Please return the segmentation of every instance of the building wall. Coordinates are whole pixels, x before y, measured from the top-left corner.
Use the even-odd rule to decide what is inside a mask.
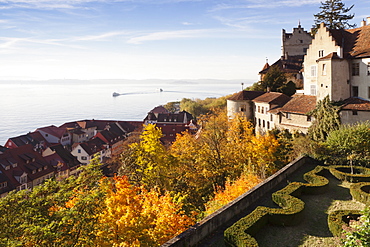
[[[362,59],[353,59],[351,62],[350,66],[351,70],[350,69],[351,74],[351,78],[350,80],[351,86],[357,86],[358,88],[359,95],[358,96],[364,99],[370,100],[370,58],[364,58]],[[358,75],[352,75],[352,65],[356,63],[360,64],[359,65],[359,71]]]
[[[276,126],[280,129],[287,129],[291,132],[297,131],[306,134],[313,120],[309,117],[305,115],[301,114],[285,113],[281,113],[280,122],[278,126]]]
[[[38,130],[45,139],[50,143],[59,143],[59,141],[60,141],[58,137],[51,135],[41,130]]]
[[[317,95],[317,91],[319,90],[319,85],[321,86],[318,79],[319,71],[318,65],[316,61],[321,57],[323,57],[333,52],[337,52],[338,56],[341,57],[342,53],[341,47],[336,44],[332,37],[329,33],[328,29],[322,25],[318,30],[307,51],[307,55],[305,55],[303,64],[304,70],[303,74],[304,76],[304,95]],[[336,71],[336,73],[340,73],[340,71]]]
[[[328,59],[324,60],[319,60],[317,63],[317,83],[316,90],[317,100],[321,100],[329,95],[330,99],[336,101],[343,100],[350,97],[349,77],[349,65],[347,60],[341,59]]]
[[[275,126],[274,115],[268,112],[270,109],[270,104],[266,103],[259,103],[255,102],[255,125],[256,133],[261,133],[261,134],[265,133],[269,130],[270,130],[276,127]]]
[[[90,158],[88,153],[79,145],[73,149],[71,153],[72,155],[76,157],[79,162],[84,165],[88,164],[90,162]]]
[[[292,36],[291,34],[290,38],[286,38],[285,31],[283,28],[282,34],[283,38],[282,43],[282,56],[284,56],[287,54],[290,56],[302,55],[306,54],[306,51],[308,47],[312,40],[312,38],[310,34],[302,28],[299,25],[298,27],[293,29]]]
[[[370,112],[368,111],[355,111],[347,110],[343,110],[339,112],[339,116],[340,114],[341,124],[355,124],[355,123],[368,121],[370,118]]]
[[[253,121],[254,115],[253,113],[254,109],[253,102],[252,102],[249,100],[233,101],[235,100],[227,100],[227,114],[229,119],[233,119],[234,118],[236,114],[241,114],[241,115],[246,117],[248,120]]]

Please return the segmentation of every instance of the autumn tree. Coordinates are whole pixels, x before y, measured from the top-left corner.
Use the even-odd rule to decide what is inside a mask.
[[[124,156],[123,159],[126,159],[124,164],[125,166],[120,170],[131,171],[131,173],[127,175],[137,184],[143,184],[150,188],[157,186],[165,190],[169,179],[167,177],[168,171],[170,170],[171,160],[167,153],[165,146],[161,143],[160,139],[162,136],[162,131],[152,123],[145,126],[145,127],[140,137],[140,142],[129,145],[129,149],[126,153],[129,157]]]
[[[354,14],[348,14],[354,6],[353,4],[348,8],[346,8],[344,3],[340,0],[326,0],[322,2],[320,7],[321,11],[313,16],[315,17],[315,24],[313,27],[316,31],[322,22],[330,29],[344,29],[353,28],[357,25],[348,23],[354,18]]]
[[[203,210],[204,205],[208,199],[212,198],[214,192],[216,188],[224,188],[225,184],[227,180],[234,181],[243,174],[253,174],[262,177],[272,173],[275,169],[274,161],[276,161],[275,152],[279,145],[276,139],[272,136],[255,136],[251,123],[239,115],[229,122],[225,112],[221,111],[216,113],[208,114],[199,119],[202,126],[201,133],[196,138],[188,134],[178,136],[170,151],[176,159],[177,166],[174,166],[174,177],[179,178],[176,181],[177,189],[184,191],[188,196],[188,198],[198,209]]]
[[[256,175],[248,174],[244,174],[233,182],[229,180],[226,183],[224,188],[217,187],[215,195],[213,199],[206,203],[206,208],[205,215],[208,215],[212,213],[230,202],[249,190],[255,186],[262,181]]]
[[[173,198],[168,192],[162,194],[156,189],[147,190],[142,186],[138,187],[130,184],[126,176],[115,177],[106,197],[105,202],[107,209],[100,213],[99,219],[103,226],[97,231],[100,238],[99,246],[159,246],[173,237],[185,230],[190,226],[195,223],[194,218],[191,218],[183,213],[181,200]]]
[[[99,226],[96,217],[96,212],[102,211],[101,204],[104,193],[99,189],[100,185],[100,180],[102,175],[97,166],[92,165],[88,165],[81,168],[80,176],[77,178],[73,176],[61,181],[57,181],[52,179],[48,180],[42,185],[36,187],[31,190],[23,190],[18,192],[12,191],[4,198],[0,199],[0,227],[3,229],[0,232],[0,245],[5,246],[47,246],[51,243],[60,246],[86,246],[93,245],[95,240],[94,235],[96,230]]]

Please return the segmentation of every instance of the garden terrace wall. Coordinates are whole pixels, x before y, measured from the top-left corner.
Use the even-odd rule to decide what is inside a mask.
[[[305,164],[315,162],[314,160],[308,157],[299,157],[259,184],[239,197],[202,220],[184,232],[165,243],[162,247],[172,246],[170,247],[182,247],[195,246],[213,233],[237,215],[239,215],[244,212],[252,205],[274,189],[277,186],[283,182],[286,182],[287,178],[295,172]]]

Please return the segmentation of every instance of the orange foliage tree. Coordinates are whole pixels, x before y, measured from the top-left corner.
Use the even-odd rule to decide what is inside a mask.
[[[246,175],[243,174],[240,178],[233,182],[227,181],[224,189],[220,187],[217,188],[214,198],[208,202],[207,201],[205,215],[208,215],[235,199],[261,182],[261,180],[255,175],[250,174]]]
[[[108,190],[105,202],[107,209],[100,214],[100,222],[102,226],[98,232],[101,246],[158,246],[185,230],[190,226],[195,223],[194,219],[184,214],[182,208],[182,204],[179,200],[175,201],[173,197],[168,193],[161,194],[158,190],[154,189],[148,191],[143,187],[132,186],[125,175],[113,178],[112,188]]]

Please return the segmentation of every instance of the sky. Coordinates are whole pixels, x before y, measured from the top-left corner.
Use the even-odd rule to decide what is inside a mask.
[[[281,57],[281,34],[283,28],[290,33],[299,23],[308,31],[314,23],[313,15],[319,12],[320,0],[160,0],[0,0],[0,80],[94,79],[240,79],[248,81],[257,81],[259,72],[268,58],[270,64]],[[354,5],[352,12],[356,15],[352,22],[359,26],[362,19],[370,15],[370,0],[352,1],[343,1],[347,7]]]

